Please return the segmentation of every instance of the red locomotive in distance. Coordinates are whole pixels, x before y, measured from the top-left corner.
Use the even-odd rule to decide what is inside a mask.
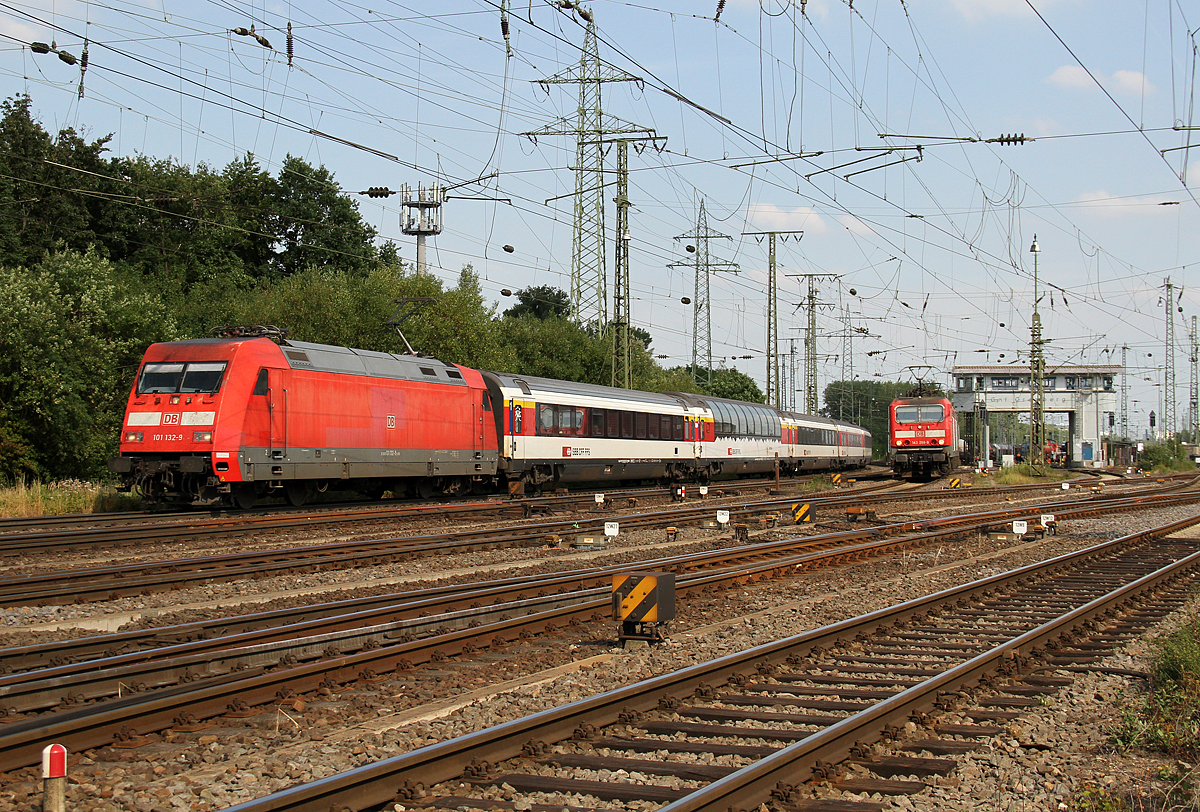
[[[889,407],[889,460],[896,476],[918,479],[929,479],[947,474],[960,465],[959,431],[957,418],[951,402],[946,397],[907,397],[894,400]]]

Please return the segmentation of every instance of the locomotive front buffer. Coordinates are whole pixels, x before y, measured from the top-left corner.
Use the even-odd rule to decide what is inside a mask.
[[[613,579],[612,602],[614,619],[622,623],[618,638],[624,646],[628,641],[659,642],[664,638],[668,622],[675,617],[675,573],[654,573],[642,572],[614,574]]]

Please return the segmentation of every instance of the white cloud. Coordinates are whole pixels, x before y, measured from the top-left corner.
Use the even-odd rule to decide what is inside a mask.
[[[1075,65],[1064,65],[1055,70],[1045,81],[1051,84],[1066,88],[1080,88],[1093,87],[1094,83],[1089,75],[1082,67]]]
[[[1025,0],[950,0],[950,4],[964,18],[971,22],[977,22],[985,18],[994,17],[1019,17],[1030,16],[1032,12]]]
[[[1121,94],[1148,95],[1156,91],[1155,87],[1140,71],[1117,70],[1110,76],[1095,74],[1096,79],[1110,91]],[[1068,89],[1094,88],[1096,83],[1084,68],[1077,65],[1064,65],[1055,70],[1044,82]]]
[[[6,35],[22,42],[30,42],[41,38],[35,30],[26,24],[18,22],[6,16],[0,16],[0,33]]]
[[[1156,89],[1142,73],[1137,71],[1117,70],[1112,77],[1112,82],[1115,88],[1121,92],[1137,94],[1143,93],[1148,94],[1154,93]]]
[[[789,230],[803,230],[809,234],[828,234],[829,228],[824,219],[810,207],[799,207],[786,212],[773,204],[757,203],[748,205],[746,219],[764,230],[784,231]]]
[[[845,229],[858,236],[866,236],[874,234],[874,230],[867,224],[852,215],[842,215],[837,218],[840,225],[842,225]]]

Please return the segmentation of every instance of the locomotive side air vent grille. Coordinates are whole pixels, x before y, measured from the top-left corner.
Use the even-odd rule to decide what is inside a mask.
[[[462,380],[462,376],[460,372],[456,370],[447,370],[447,374],[449,378]]]
[[[420,367],[421,373],[428,376],[435,376],[436,378],[436,373],[434,369],[429,367]]]

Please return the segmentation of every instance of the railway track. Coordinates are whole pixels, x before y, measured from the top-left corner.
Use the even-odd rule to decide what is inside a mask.
[[[820,809],[803,783],[814,779],[851,792],[910,793],[924,789],[923,781],[890,777],[950,772],[955,765],[945,757],[963,752],[1070,679],[1046,677],[1043,671],[1095,661],[1116,642],[1178,607],[1196,587],[1200,542],[1171,535],[1200,521],[1193,517],[1155,530],[1140,533],[714,660],[239,804],[231,812],[325,812],[331,809],[367,810],[400,803],[407,810],[471,808],[527,809],[595,806],[597,802],[659,806],[663,812],[719,812],[755,809],[765,802],[788,810]],[[841,769],[850,760],[872,772],[868,777],[846,777]],[[904,739],[902,728],[913,720],[922,728],[921,738]],[[903,755],[878,756],[874,748],[885,742]],[[865,811],[882,805],[852,804],[839,808]]]
[[[787,516],[799,497],[794,495],[723,506],[703,499],[657,510],[615,516],[610,512],[577,514],[572,518],[413,536],[355,540],[263,550],[94,567],[22,577],[0,578],[0,606],[38,606],[112,600],[198,585],[288,574],[371,566],[409,559],[502,546],[542,546],[549,538],[580,534],[603,534],[605,524],[617,517],[626,529],[670,526],[711,520],[718,507],[728,508],[731,524],[750,522],[772,515]],[[866,506],[896,499],[886,484],[833,495],[803,497],[817,511],[834,511],[846,505]],[[1186,488],[1189,481],[1137,490],[1129,496],[1073,491],[1073,499],[1096,497],[1114,505],[1141,498],[1152,498]],[[964,499],[972,497],[971,491],[944,490],[921,492],[920,498]],[[995,495],[1021,494],[1050,489],[1043,485],[996,489]],[[26,554],[37,548],[38,540],[24,536],[18,548]],[[1051,507],[1071,504],[1069,499],[1050,503]],[[84,531],[85,540],[71,543],[82,546],[93,531]],[[504,508],[521,512],[523,507]]]
[[[603,620],[611,606],[608,586],[614,573],[629,571],[628,563],[598,569],[431,590],[181,626],[60,642],[52,652],[40,646],[3,651],[3,661],[11,668],[37,666],[47,659],[76,661],[0,677],[0,706],[11,720],[0,727],[0,771],[36,761],[45,744],[55,740],[76,750],[139,736],[229,712],[230,708],[256,704],[486,649],[576,623]],[[1045,504],[917,523],[907,523],[637,562],[637,568],[676,572],[679,592],[685,595],[872,557],[1045,511]],[[1064,519],[1145,505],[1145,496],[1124,501],[1054,506]],[[1168,497],[1180,505],[1200,500],[1200,493]]]

